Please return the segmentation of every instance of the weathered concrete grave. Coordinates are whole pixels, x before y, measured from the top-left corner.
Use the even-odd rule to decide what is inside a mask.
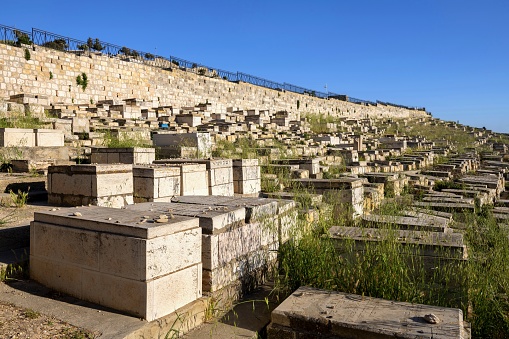
[[[413,206],[420,208],[435,210],[449,212],[453,211],[456,212],[475,212],[475,204],[459,203],[434,202],[426,202],[414,201]]]
[[[370,228],[334,226],[329,229],[329,234],[334,241],[337,248],[342,248],[349,239],[355,241],[355,251],[363,251],[366,247],[366,243],[376,243],[392,237],[404,246],[410,247],[412,255],[418,255],[433,263],[435,258],[457,260],[455,259],[467,260],[467,250],[463,240],[463,234],[459,233],[450,233],[423,231],[407,230],[394,230]]]
[[[186,196],[173,198],[173,204],[150,204],[153,209],[162,211],[166,209],[175,215],[191,216],[199,218],[203,233],[202,239],[203,253],[202,260],[204,265],[203,280],[203,290],[214,293],[224,293],[235,298],[264,281],[265,276],[276,257],[276,251],[280,243],[285,241],[292,235],[296,227],[297,213],[294,201],[279,201],[271,199],[253,198],[237,198],[218,196]],[[137,205],[128,206],[128,209],[137,209],[141,207]]]
[[[323,194],[326,202],[336,205],[334,212],[337,216],[342,213],[344,213],[344,204],[348,205],[352,207],[351,215],[348,216],[355,219],[363,214],[364,202],[364,193],[363,180],[358,178],[344,177],[345,178],[333,179],[295,179],[292,181],[304,188],[310,189],[312,193]]]
[[[152,138],[155,146],[160,148],[161,157],[174,157],[181,154],[180,147],[196,147],[197,153],[194,155],[203,158],[207,158],[211,156],[211,151],[212,143],[210,133],[160,133],[154,134]]]
[[[145,148],[141,147],[127,148],[116,148],[96,147],[91,148],[91,163],[108,164],[114,164],[118,163],[139,165],[144,164],[151,164],[155,159],[155,148]]]
[[[231,159],[216,159],[212,160],[204,159],[164,159],[155,161],[156,164],[175,164],[190,163],[203,164],[206,166],[209,195],[222,196],[233,196],[234,194],[233,172],[232,161]]]
[[[257,159],[236,159],[232,161],[233,171],[234,193],[249,196],[258,196],[261,190],[261,176],[260,167]]]
[[[94,206],[75,208],[66,208],[44,212],[36,212],[30,227],[30,277],[42,284],[61,292],[143,318],[150,321],[171,313],[202,296],[201,282],[201,232],[198,219],[178,216],[164,218],[157,212],[151,211],[148,205],[138,211],[114,209]]]
[[[134,166],[133,169],[134,203],[149,202],[170,202],[172,197],[181,195],[181,169],[178,167],[171,167],[163,165],[152,165],[148,166]]]
[[[296,224],[296,215],[293,211],[295,206],[293,202],[285,203],[278,207],[278,201],[267,199],[246,198],[236,199],[218,196],[189,196],[175,198],[173,203],[163,203],[139,204],[128,206],[128,210],[142,210],[149,206],[151,210],[161,213],[170,213],[174,215],[197,217],[199,221],[202,233],[203,290],[212,293],[226,295],[233,300],[263,282],[270,266],[274,263],[280,240],[280,233],[287,238],[291,227]],[[284,230],[279,229],[282,223]]]
[[[34,130],[32,129],[5,128],[0,128],[0,147],[31,147],[35,146],[35,137]]]
[[[34,145],[41,147],[60,147],[64,146],[64,135],[63,131],[51,129],[34,129]]]
[[[332,339],[353,338],[359,339],[364,338],[378,339],[394,337],[403,338],[467,339],[471,337],[464,327],[463,314],[460,309],[456,309],[392,301],[339,292],[326,291],[307,287],[300,287],[272,312],[272,321],[267,330],[269,339],[294,338],[306,338],[315,339],[328,338]],[[433,314],[438,317],[439,322],[435,324],[428,323],[424,317],[429,314]]]
[[[101,164],[83,165],[59,166],[48,166],[48,203],[54,205],[75,206],[88,205],[90,204],[100,206],[120,208],[128,204],[133,204],[133,178],[132,165],[118,164]]]
[[[170,168],[171,167],[178,169],[180,174],[180,191],[177,195],[185,196],[188,195],[208,195],[209,193],[208,177],[206,167],[206,165],[197,163],[178,162],[176,163],[166,164],[166,167]]]
[[[365,223],[374,227],[386,225],[392,225],[398,229],[407,230],[427,231],[447,233],[453,231],[448,227],[449,221],[441,219],[431,218],[422,218],[407,216],[394,216],[388,215],[366,214],[361,217]]]

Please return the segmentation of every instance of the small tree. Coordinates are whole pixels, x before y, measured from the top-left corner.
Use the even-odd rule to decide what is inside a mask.
[[[80,44],[82,45],[78,45],[77,47],[79,50],[88,51],[89,49],[88,45],[86,44]]]
[[[88,50],[94,49],[93,48],[93,40],[90,36],[87,40],[87,44]]]
[[[120,50],[120,53],[124,54],[126,56],[130,56],[131,54],[131,50],[128,48],[124,46],[124,48],[123,46]]]
[[[104,48],[101,43],[99,39],[97,37],[94,41],[92,48],[97,51],[101,52]]]
[[[16,45],[19,46],[20,46],[23,44],[28,45],[32,44],[32,42],[28,34],[22,32],[18,30],[15,30],[14,33],[17,39]]]
[[[67,49],[68,45],[65,39],[55,39],[55,40],[44,43],[42,46],[50,48],[61,51],[65,51]]]

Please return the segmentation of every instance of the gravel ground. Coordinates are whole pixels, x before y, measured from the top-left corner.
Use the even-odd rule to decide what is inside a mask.
[[[24,309],[8,304],[0,303],[0,338],[9,339],[22,339],[61,338],[68,338],[81,339],[96,338],[93,334],[73,326],[49,316],[44,315],[29,309]]]

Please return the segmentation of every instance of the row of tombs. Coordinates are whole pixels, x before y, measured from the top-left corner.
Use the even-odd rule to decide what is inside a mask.
[[[31,278],[53,289],[151,321],[169,314],[202,297],[203,292],[221,299],[235,300],[243,294],[262,283],[275,262],[279,245],[288,239],[297,226],[297,210],[294,202],[262,198],[211,196],[182,196],[172,202],[149,202],[130,205],[122,209],[94,206],[58,208],[36,213],[30,227],[30,272]]]
[[[65,165],[52,165],[47,168],[48,204],[55,206],[72,206],[67,208],[54,207],[48,211],[35,213],[30,229],[30,274],[33,279],[53,289],[151,321],[169,314],[201,298],[203,293],[232,302],[248,291],[262,283],[275,263],[278,248],[297,227],[297,209],[294,201],[259,198],[261,175],[257,159],[208,159],[194,160],[174,159],[154,161],[153,155],[142,152],[110,152],[106,149],[97,157],[147,157],[144,165],[116,163]]]
[[[167,159],[144,165],[116,164],[95,164],[61,165],[49,166],[47,178],[48,202],[53,205],[76,206],[93,204],[99,206],[120,208],[133,203],[150,202],[170,202],[172,197],[200,195],[227,196],[231,197],[236,195],[258,197],[261,187],[261,181],[260,169],[257,159],[233,159],[203,160]]]

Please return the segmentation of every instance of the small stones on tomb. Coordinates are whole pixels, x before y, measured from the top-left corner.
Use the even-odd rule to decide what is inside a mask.
[[[79,212],[75,212],[71,214],[73,215],[71,216],[81,216],[83,215]]]
[[[164,223],[168,222],[168,216],[166,215],[160,215],[158,219],[154,220],[158,223]]]
[[[431,324],[436,324],[440,322],[440,319],[434,314],[432,313],[424,315],[424,319],[425,321]]]

